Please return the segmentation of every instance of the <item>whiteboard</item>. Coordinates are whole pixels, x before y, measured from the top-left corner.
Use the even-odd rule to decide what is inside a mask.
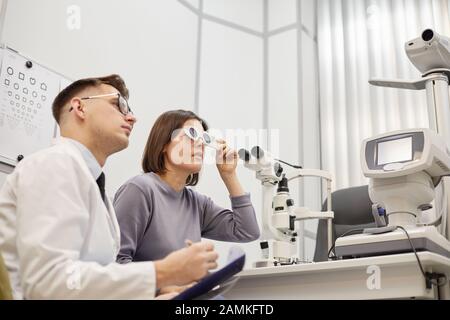
[[[49,69],[9,48],[0,48],[1,65],[0,70],[0,162],[6,163],[10,165],[17,165],[19,155],[25,157],[30,154],[51,145],[52,140],[57,132],[57,126],[52,114],[52,102],[61,89],[70,83],[69,79]]]

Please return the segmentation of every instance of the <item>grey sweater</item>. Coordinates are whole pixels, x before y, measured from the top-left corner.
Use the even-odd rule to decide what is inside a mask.
[[[121,232],[121,248],[118,258],[118,262],[123,263],[134,261],[145,261],[161,259],[173,251],[185,247],[185,240],[200,241],[202,237],[222,241],[245,242],[256,240],[259,236],[259,230],[255,216],[255,212],[250,200],[250,194],[231,198],[232,210],[222,208],[214,203],[210,198],[186,187],[182,191],[177,192],[154,173],[145,173],[132,178],[119,188],[115,196],[114,205]]]

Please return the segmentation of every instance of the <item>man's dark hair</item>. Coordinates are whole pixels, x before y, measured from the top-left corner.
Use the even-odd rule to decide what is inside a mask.
[[[81,79],[74,82],[61,91],[56,97],[53,102],[52,109],[53,115],[55,119],[58,124],[60,123],[61,112],[65,105],[74,97],[87,88],[92,87],[97,87],[103,84],[110,85],[117,89],[124,98],[128,99],[129,93],[124,81],[118,74],[113,74],[105,77],[89,78]]]

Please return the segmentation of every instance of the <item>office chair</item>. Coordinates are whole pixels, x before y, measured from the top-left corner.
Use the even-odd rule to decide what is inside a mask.
[[[335,239],[351,229],[358,228],[367,228],[376,226],[372,213],[372,202],[369,197],[367,184],[364,186],[354,187],[338,190],[332,193],[332,209],[334,212],[334,218],[332,221],[332,229],[333,245],[334,243]],[[317,232],[317,237],[314,258],[314,262],[324,261],[328,261],[328,248],[327,225],[327,220],[319,220]],[[322,210],[326,209],[325,205],[326,201]]]
[[[10,285],[8,273],[2,257],[0,253],[0,300],[11,300],[13,299],[12,294],[12,290]]]

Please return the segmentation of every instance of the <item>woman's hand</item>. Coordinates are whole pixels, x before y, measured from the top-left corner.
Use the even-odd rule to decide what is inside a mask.
[[[216,163],[218,171],[222,178],[229,178],[236,174],[236,169],[238,161],[238,156],[236,150],[231,149],[226,143],[223,139],[217,139],[216,141],[220,149],[216,153]]]
[[[236,173],[236,169],[238,161],[238,155],[236,151],[227,146],[225,140],[218,139],[216,141],[220,147],[216,154],[216,162],[217,168],[221,177],[225,184],[230,194],[230,196],[234,197],[244,195],[245,193],[237,177]]]

